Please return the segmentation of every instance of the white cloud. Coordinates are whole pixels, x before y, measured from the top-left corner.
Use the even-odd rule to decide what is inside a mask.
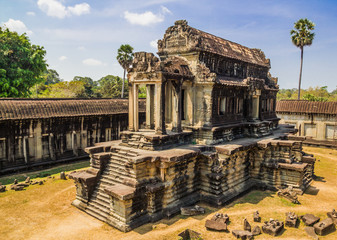
[[[75,15],[78,16],[85,14],[89,14],[90,12],[90,5],[86,3],[80,3],[82,4],[77,4],[73,7],[68,7],[68,9],[70,13]]]
[[[59,59],[61,61],[63,61],[67,59],[67,57],[65,56],[60,56]]]
[[[157,41],[159,40],[154,40],[150,42],[150,46],[156,49],[157,49]]]
[[[104,66],[107,64],[105,64],[99,60],[93,59],[94,58],[89,58],[84,60],[81,62],[85,65],[90,66]]]
[[[164,6],[161,6],[162,13],[164,14],[168,13],[166,14],[172,14],[172,13],[169,9]]]
[[[58,0],[38,0],[37,4],[38,4],[39,8],[49,16],[54,17],[56,17],[62,19],[66,17],[69,17],[73,15],[79,16],[81,15],[90,13],[90,5],[86,3],[77,4],[74,6],[69,6],[67,7],[64,5]]]
[[[12,31],[15,31],[20,34],[25,33],[27,33],[27,35],[32,35],[33,33],[33,32],[29,30],[23,22],[19,20],[15,20],[10,18],[7,22],[2,23],[1,25],[5,26],[7,28]]]
[[[35,16],[36,15],[35,12],[27,12],[26,14],[29,16]]]
[[[128,11],[125,11],[124,13],[124,17],[128,22],[132,24],[146,26],[158,23],[164,21],[164,16],[160,14],[156,15],[154,14],[150,11],[145,12],[140,14],[136,13],[132,13]]]
[[[163,22],[165,17],[163,16],[166,14],[172,14],[172,12],[170,10],[163,6],[161,6],[161,12],[157,14],[152,13],[154,12],[148,11],[147,11],[143,13],[134,13],[127,11],[124,12],[124,18],[130,23],[136,25],[147,26],[158,23]]]
[[[83,46],[79,46],[77,49],[81,51],[83,51],[87,49]]]

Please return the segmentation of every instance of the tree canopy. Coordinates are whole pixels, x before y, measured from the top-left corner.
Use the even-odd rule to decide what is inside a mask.
[[[337,87],[334,91],[329,92],[326,86],[320,87],[316,86],[318,87],[310,87],[307,89],[301,89],[301,100],[318,101],[337,101]],[[293,88],[295,89],[280,89],[277,95],[277,100],[297,99],[298,93],[298,89]]]
[[[43,47],[36,45],[32,45],[26,34],[19,35],[17,32],[13,32],[5,28],[0,28],[0,97],[28,97],[30,94],[30,90],[32,86],[43,81],[41,75],[47,68],[46,60],[44,59],[46,52]]]
[[[132,62],[134,53],[133,52],[133,47],[132,47],[128,44],[123,44],[125,45],[121,45],[119,49],[118,48],[117,60],[124,70],[123,80],[122,85],[121,98],[125,97],[124,96],[124,92],[125,78],[126,72]]]
[[[99,87],[98,85],[97,92],[104,98],[117,98],[121,96],[122,86],[122,81],[123,81],[120,77],[111,75],[108,75],[98,80]],[[127,91],[126,94],[127,96]]]

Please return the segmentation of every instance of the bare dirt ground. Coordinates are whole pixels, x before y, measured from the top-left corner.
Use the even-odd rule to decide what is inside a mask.
[[[262,223],[253,223],[253,212],[259,210],[263,222],[272,218],[284,221],[286,212],[292,211],[300,215],[306,213],[312,213],[324,219],[327,211],[337,208],[337,150],[306,147],[304,151],[315,154],[317,159],[315,173],[319,178],[315,180],[305,194],[298,197],[302,205],[296,205],[280,198],[272,191],[253,191],[247,194],[221,209],[216,209],[204,204],[199,204],[207,209],[203,216],[187,217],[180,215],[142,226],[128,233],[123,233],[82,212],[70,204],[75,199],[75,187],[72,180],[59,180],[58,175],[53,179],[47,179],[44,185],[34,185],[21,192],[8,191],[0,194],[0,239],[35,239],[60,239],[64,240],[87,239],[95,239],[102,240],[106,239],[133,240],[149,239],[153,240],[178,239],[178,234],[187,228],[194,230],[202,234],[203,239],[235,239],[231,233],[226,233],[207,231],[204,226],[206,219],[210,219],[215,212],[227,213],[230,218],[229,230],[242,229],[244,216],[248,219],[252,226],[258,225],[262,227]],[[304,226],[302,222],[297,229],[287,227],[281,236],[274,238],[265,234],[255,237],[255,239],[311,239],[304,231]],[[319,239],[337,239],[337,231]]]

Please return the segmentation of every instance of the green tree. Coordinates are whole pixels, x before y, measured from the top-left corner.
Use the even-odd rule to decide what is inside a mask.
[[[295,46],[300,48],[301,50],[301,59],[300,72],[299,79],[298,96],[298,100],[300,100],[301,80],[302,76],[303,56],[303,50],[304,46],[309,46],[312,44],[315,34],[316,33],[310,32],[315,29],[315,24],[306,18],[305,19],[301,19],[294,23],[294,27],[295,28],[290,31],[292,41]]]
[[[98,81],[97,93],[104,98],[117,98],[121,96],[123,81],[120,77],[111,75],[107,75],[99,80]],[[127,91],[124,93],[127,94]]]
[[[117,60],[124,70],[123,80],[122,85],[121,98],[124,98],[124,92],[125,78],[126,72],[132,62],[133,58],[133,47],[132,47],[128,44],[123,44],[125,45],[121,45],[119,49],[118,48]]]
[[[95,93],[94,95],[95,89],[98,85],[98,83],[90,78],[91,77],[85,77],[75,76],[72,81],[79,81],[83,83],[85,88],[85,96],[81,96],[86,98],[95,97]]]
[[[19,35],[17,32],[13,32],[5,28],[0,28],[0,97],[27,97],[31,94],[30,90],[32,86],[43,81],[41,75],[47,68],[46,60],[44,59],[46,52],[43,47],[36,45],[32,45],[26,34]]]
[[[42,77],[44,81],[45,86],[46,85],[55,84],[60,82],[64,80],[60,79],[59,75],[57,71],[53,69],[48,69],[43,73]]]
[[[39,97],[52,98],[88,98],[85,86],[85,83],[81,81],[72,81],[68,82],[64,81],[63,82],[55,83],[57,84],[46,85],[46,89],[41,93],[40,92]]]

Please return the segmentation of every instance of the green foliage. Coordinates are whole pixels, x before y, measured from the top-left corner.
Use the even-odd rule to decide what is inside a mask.
[[[62,78],[61,80],[57,71],[53,69],[48,69],[43,73],[42,77],[44,81],[45,86],[46,85],[55,84],[61,82],[62,82]]]
[[[85,93],[80,97],[86,98],[97,97],[100,97],[95,94],[95,88],[97,88],[98,84],[97,82],[92,80],[91,78],[87,77],[85,77],[75,76],[72,81],[75,82],[77,82],[78,81],[83,83],[85,89]]]
[[[121,96],[122,87],[122,83],[123,81],[120,77],[111,75],[108,75],[98,80],[99,87],[98,85],[97,89],[97,93],[104,98],[117,98]]]
[[[318,87],[319,86],[312,88],[311,86],[307,89],[301,89],[301,100],[318,101],[337,101],[337,89],[332,91],[331,93],[328,92],[327,87],[328,86]],[[277,100],[297,99],[298,94],[298,90],[296,89],[280,89],[277,95]]]
[[[294,27],[295,28],[290,31],[291,37],[291,39],[294,45],[302,49],[305,46],[309,46],[312,44],[315,34],[316,33],[310,32],[315,29],[315,24],[306,18],[305,19],[301,19],[294,23]]]
[[[46,86],[45,84],[46,88],[43,92],[39,94],[39,97],[50,98],[88,98],[86,87],[84,82],[80,81],[72,81],[68,82],[64,81],[65,82],[60,82],[55,84],[47,85]]]
[[[7,29],[0,28],[0,97],[27,97],[31,94],[30,90],[32,86],[43,81],[41,75],[47,68],[46,60],[44,59],[46,52],[43,47],[36,45],[31,45],[30,41],[26,34],[19,35],[17,32],[12,32]]]
[[[121,97],[122,99],[124,96],[124,85],[126,72],[132,62],[134,53],[133,52],[133,47],[132,47],[128,44],[123,44],[125,45],[121,45],[119,49],[118,48],[117,60],[124,70],[122,86]]]
[[[141,86],[140,85],[139,90],[138,98],[146,98],[146,94],[147,90],[146,91],[146,86],[144,85],[145,86]]]

